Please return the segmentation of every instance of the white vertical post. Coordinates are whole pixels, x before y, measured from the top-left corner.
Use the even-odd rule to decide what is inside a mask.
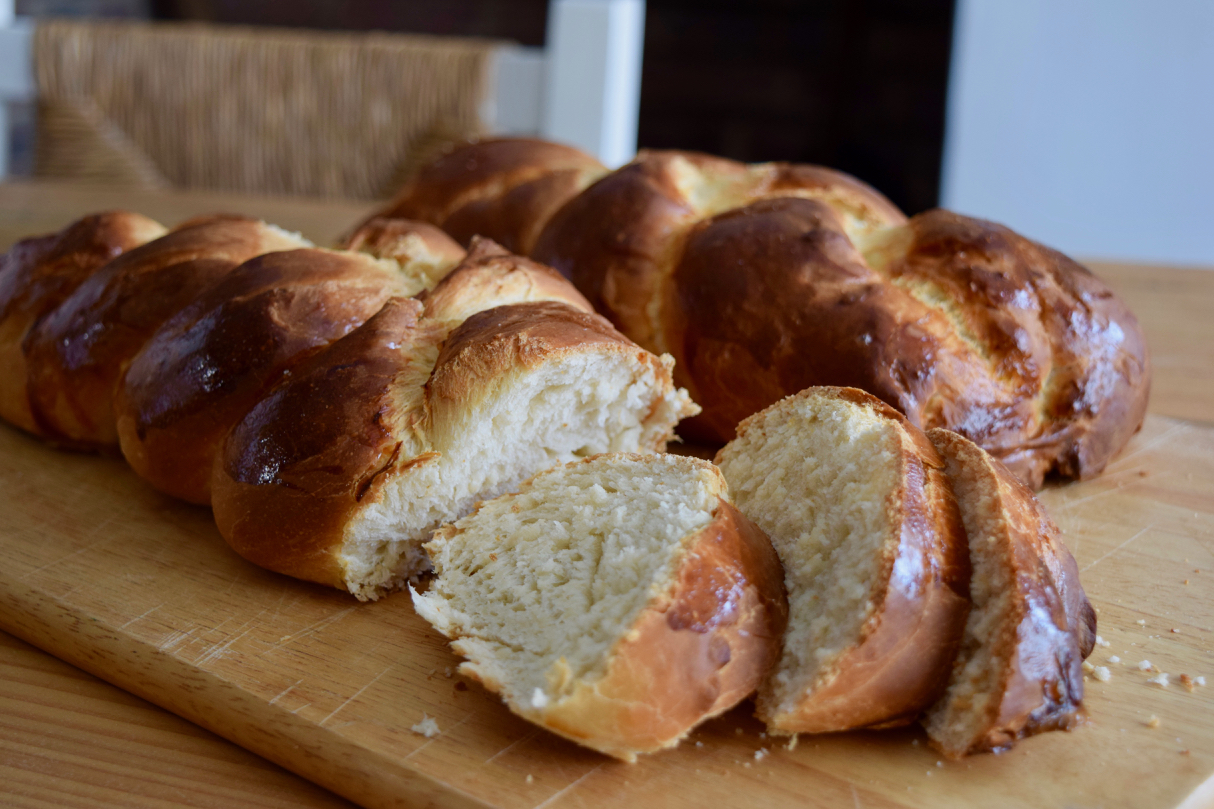
[[[0,93],[0,181],[8,176],[11,145],[11,132],[9,119],[8,98]],[[15,0],[0,0],[0,29],[5,29],[12,26],[15,16]]]
[[[547,44],[546,99],[542,132],[546,137],[577,146],[595,155],[610,168],[618,166],[633,158],[636,148],[645,6],[644,0],[552,0],[549,7]]]

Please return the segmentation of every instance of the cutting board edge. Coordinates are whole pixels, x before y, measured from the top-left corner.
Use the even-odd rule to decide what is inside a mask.
[[[433,806],[454,809],[491,809],[489,805],[442,781],[330,732],[282,708],[274,706],[218,676],[163,651],[153,649],[24,582],[0,573],[0,629],[124,690],[161,707],[368,809],[391,807]]]

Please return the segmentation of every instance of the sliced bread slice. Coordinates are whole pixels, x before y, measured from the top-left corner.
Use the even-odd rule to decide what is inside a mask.
[[[1002,464],[966,438],[938,428],[927,434],[944,458],[968,537],[973,573],[971,587],[973,607],[966,626],[965,637],[946,692],[923,721],[930,738],[948,757],[959,757],[968,753],[1008,749],[1020,738],[1047,730],[1069,728],[1078,720],[1083,694],[1082,663],[1094,646],[1096,618],[1079,582],[1077,563],[1059,539],[1059,531],[1037,498]]]
[[[968,609],[968,565],[964,532],[939,456],[925,435],[895,410],[869,394],[851,388],[811,388],[783,400],[741,423],[737,437],[716,456],[739,509],[769,534],[783,564],[791,613],[780,662],[758,693],[757,714],[773,733],[826,732],[909,723],[940,696],[962,635]]]
[[[677,456],[612,453],[574,462],[537,475],[512,494],[482,503],[474,513],[439,530],[427,545],[436,575],[427,593],[412,592],[417,611],[453,642],[453,648],[468,659],[460,670],[502,695],[510,710],[562,736],[623,760],[675,745],[696,723],[727,710],[752,692],[776,660],[787,615],[779,562],[766,536],[730,504],[724,480],[711,463]]]

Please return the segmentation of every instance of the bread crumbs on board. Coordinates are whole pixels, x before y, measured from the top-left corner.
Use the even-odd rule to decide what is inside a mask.
[[[411,727],[412,732],[419,734],[429,739],[439,735],[440,731],[436,720],[423,712],[422,720]]]

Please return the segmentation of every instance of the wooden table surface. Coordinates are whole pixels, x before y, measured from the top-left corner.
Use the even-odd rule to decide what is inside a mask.
[[[6,634],[0,633],[0,804],[7,806],[348,806],[348,802],[172,714],[143,701]],[[1089,265],[1122,294],[1143,322],[1155,365],[1151,413],[1214,424],[1214,272],[1100,263]],[[50,183],[0,184],[0,251],[22,236],[56,230],[81,214],[117,207],[135,209],[169,224],[192,215],[223,210],[254,214],[301,233],[321,245],[330,243],[370,209],[367,204],[273,199],[214,194],[117,191]],[[1214,597],[1214,585],[1198,596]]]

